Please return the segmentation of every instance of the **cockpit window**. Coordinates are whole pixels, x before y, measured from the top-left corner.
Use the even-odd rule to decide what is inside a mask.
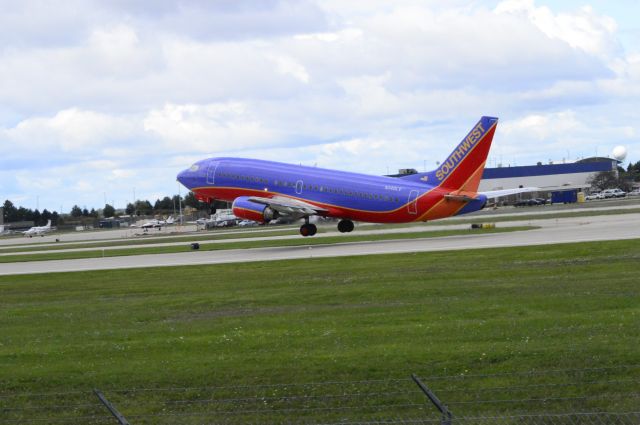
[[[198,164],[194,164],[190,167],[190,171],[194,172],[198,170],[199,169],[199,165]]]

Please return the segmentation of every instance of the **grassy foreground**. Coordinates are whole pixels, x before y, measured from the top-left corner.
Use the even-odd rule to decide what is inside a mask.
[[[637,265],[640,258],[640,240],[535,247],[321,259],[225,265],[11,276],[0,278],[0,418],[19,424],[27,418],[43,424],[77,416],[77,423],[104,423],[93,417],[104,410],[94,406],[60,409],[54,406],[95,404],[88,390],[97,387],[114,398],[131,423],[203,423],[202,418],[169,416],[213,408],[211,402],[187,405],[168,404],[167,399],[210,400],[216,397],[231,401],[215,408],[236,416],[214,416],[236,423],[302,418],[333,420],[352,418],[349,411],[333,412],[331,395],[357,391],[373,393],[360,402],[370,410],[400,396],[387,389],[376,393],[373,384],[361,388],[326,386],[300,387],[323,398],[324,409],[308,410],[313,403],[296,399],[296,409],[278,411],[277,391],[293,391],[294,385],[270,388],[266,397],[256,385],[340,381],[406,379],[412,371],[426,377],[434,390],[464,413],[470,408],[465,401],[475,386],[506,389],[474,398],[515,398],[514,391],[527,381],[512,371],[542,372],[542,379],[518,398],[548,397],[574,400],[571,409],[620,411],[637,408],[638,399],[628,399],[628,394],[638,393],[640,370],[640,288]],[[479,404],[473,408],[481,412],[540,412],[540,404],[529,402],[513,404]],[[237,412],[254,412],[236,392],[245,384],[249,389],[241,395],[261,393],[260,408],[275,412],[270,416],[251,416],[251,421]],[[419,393],[405,405],[399,402],[375,414],[398,415],[425,399]],[[556,370],[596,370],[601,367],[607,375],[552,373]],[[214,387],[218,389],[180,390],[179,394],[156,390],[177,387]],[[460,381],[468,376],[488,375],[483,381]],[[566,408],[546,403],[545,412]],[[454,385],[468,385],[467,391],[455,393]],[[144,416],[161,413],[169,417]],[[444,374],[451,379],[432,378]],[[416,386],[402,381],[399,386]]]

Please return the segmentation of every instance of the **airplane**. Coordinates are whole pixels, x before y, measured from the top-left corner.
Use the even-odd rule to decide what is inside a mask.
[[[522,188],[477,192],[499,118],[483,116],[451,153],[435,170],[398,177],[377,176],[262,160],[222,157],[201,160],[178,174],[177,180],[194,193],[198,200],[211,204],[215,200],[233,202],[232,211],[236,217],[264,223],[283,217],[306,220],[299,230],[302,236],[314,236],[318,230],[309,220],[312,215],[341,219],[337,226],[340,233],[351,232],[354,228],[354,221],[380,223],[424,222],[477,211],[485,207],[487,200],[518,193],[535,191],[539,188]]]
[[[174,220],[172,216],[171,216],[165,220],[163,220],[153,219],[146,222],[141,225],[140,228],[147,230],[151,228],[156,228],[160,231],[162,227],[165,227],[174,223]]]
[[[52,230],[51,227],[51,220],[48,220],[46,225],[44,226],[36,226],[32,227],[26,231],[23,232],[24,235],[30,237],[30,238],[34,236],[42,236],[42,237],[47,233]]]

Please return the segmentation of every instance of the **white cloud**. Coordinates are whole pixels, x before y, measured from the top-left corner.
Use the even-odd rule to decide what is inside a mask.
[[[292,58],[287,56],[283,56],[267,55],[267,58],[273,61],[276,65],[277,71],[283,74],[292,76],[298,80],[304,83],[309,83],[310,77],[305,67]]]
[[[43,152],[84,153],[90,152],[99,153],[101,147],[105,147],[114,141],[125,137],[133,132],[134,126],[130,120],[100,113],[73,108],[60,111],[52,117],[36,117],[27,119],[19,123],[13,128],[3,130],[0,135],[6,142],[19,144],[23,149],[31,154],[35,153],[42,154]]]
[[[160,149],[167,149],[171,151],[195,151],[203,154],[243,149],[254,146],[261,145],[273,139],[273,132],[264,126],[248,112],[246,106],[239,101],[222,104],[196,105],[181,105],[167,104],[161,109],[150,111],[144,121],[144,127],[145,131],[154,133],[161,142]]]
[[[532,23],[545,34],[551,38],[562,40],[572,47],[581,49],[588,53],[608,58],[620,48],[615,38],[617,27],[615,20],[610,17],[596,14],[591,6],[584,6],[576,12],[571,14],[567,13],[554,14],[547,6],[536,7],[534,0],[505,0],[497,5],[495,12],[519,16]]]
[[[543,115],[538,114],[526,116],[514,121],[501,124],[501,130],[505,135],[505,137],[516,139],[522,138],[523,136],[527,139],[534,139],[539,141],[543,141],[547,140],[551,137],[556,137],[561,134],[570,134],[580,129],[581,125],[576,119],[576,114],[572,111],[563,111],[558,113]]]

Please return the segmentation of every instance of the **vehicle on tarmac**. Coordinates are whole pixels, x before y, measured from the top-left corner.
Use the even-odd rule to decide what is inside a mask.
[[[547,199],[543,198],[533,198],[529,199],[523,199],[516,202],[514,204],[515,207],[533,206],[544,205],[548,203]]]
[[[627,196],[640,196],[640,189],[633,189],[633,190],[627,193]]]
[[[598,192],[590,194],[586,196],[585,195],[585,200],[591,200],[604,199],[604,195],[602,193]]]
[[[603,191],[602,190],[602,195],[606,198],[604,199],[625,197],[627,193],[618,188],[614,188],[616,189],[607,189]]]
[[[259,224],[255,221],[251,220],[243,220],[237,223],[239,224],[236,224],[240,227],[248,227],[255,226]]]

